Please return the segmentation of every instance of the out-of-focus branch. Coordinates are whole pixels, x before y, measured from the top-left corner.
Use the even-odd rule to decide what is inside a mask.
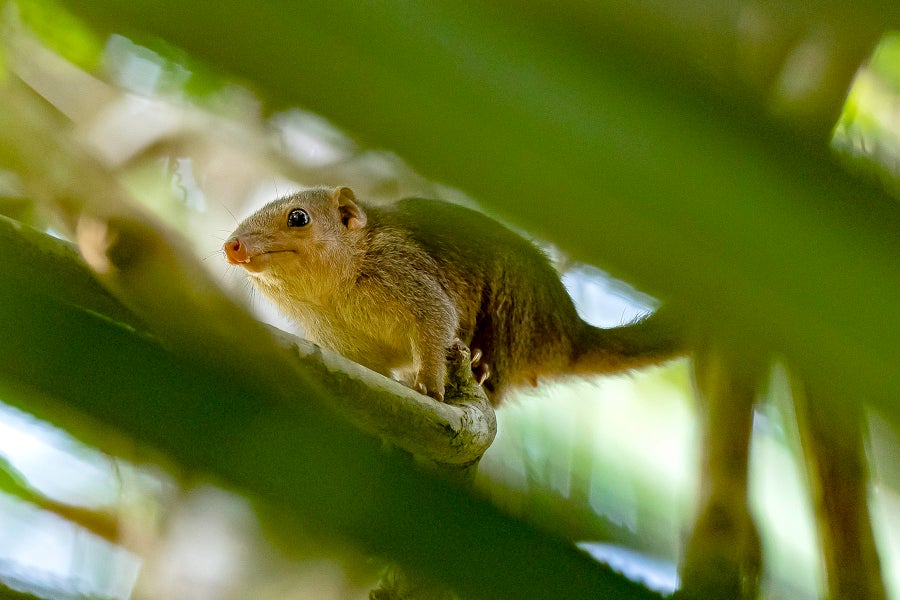
[[[113,543],[120,542],[119,520],[116,514],[109,510],[87,508],[73,505],[58,501],[48,497],[28,484],[26,480],[19,473],[4,457],[0,457],[0,490],[6,494],[16,497],[39,508],[50,512],[92,533]]]

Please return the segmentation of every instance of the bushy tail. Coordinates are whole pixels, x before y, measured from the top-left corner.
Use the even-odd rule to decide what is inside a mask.
[[[687,354],[688,350],[680,320],[674,314],[664,310],[660,310],[646,317],[626,325],[607,329],[599,328],[584,323],[576,341],[572,372],[578,374],[602,374],[619,372],[650,365],[659,364],[675,357]]]

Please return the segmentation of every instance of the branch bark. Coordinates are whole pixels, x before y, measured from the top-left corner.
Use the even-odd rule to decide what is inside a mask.
[[[415,456],[438,464],[465,467],[476,463],[492,443],[496,432],[496,417],[488,399],[474,381],[468,361],[468,349],[456,347],[449,361],[457,368],[450,378],[445,403],[439,403],[396,382],[303,339],[273,328],[272,333],[279,343],[295,353],[317,380],[332,392],[332,405],[359,428]]]

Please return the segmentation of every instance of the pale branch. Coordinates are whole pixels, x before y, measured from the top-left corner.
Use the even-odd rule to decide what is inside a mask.
[[[446,402],[440,403],[309,341],[272,328],[272,333],[280,343],[292,349],[305,364],[305,368],[316,372],[315,378],[332,391],[332,405],[361,429],[421,459],[426,459],[439,464],[466,466],[479,460],[492,442],[496,432],[496,420],[493,409],[480,387],[474,382],[468,360],[468,352],[461,353],[461,348],[456,347],[450,361],[456,367],[456,373],[451,373]]]

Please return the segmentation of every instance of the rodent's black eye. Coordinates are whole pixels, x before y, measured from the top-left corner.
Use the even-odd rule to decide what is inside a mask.
[[[302,227],[308,225],[311,219],[308,213],[304,209],[296,208],[289,212],[287,220],[288,227]]]

